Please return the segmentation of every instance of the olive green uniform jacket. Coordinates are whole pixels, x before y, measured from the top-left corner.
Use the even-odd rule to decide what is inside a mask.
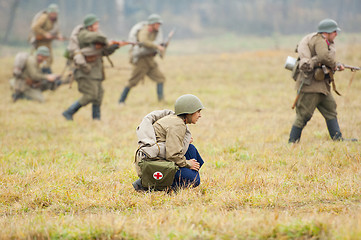
[[[101,105],[102,100],[104,92],[102,85],[102,81],[105,79],[102,56],[107,56],[113,53],[115,51],[109,49],[107,40],[105,36],[98,32],[93,32],[86,29],[82,29],[78,35],[79,46],[82,53],[86,58],[91,58],[93,59],[80,66],[76,66],[79,68],[75,72],[74,76],[78,84],[78,91],[84,94],[79,100],[80,105],[84,106],[90,103]],[[103,44],[105,46],[100,49],[95,49],[95,43]]]
[[[152,80],[158,83],[165,83],[165,77],[161,71],[160,72],[157,62],[153,59],[156,55],[157,51],[157,44],[154,43],[158,33],[153,31],[154,32],[148,32],[148,25],[146,25],[138,32],[137,39],[141,44],[143,48],[148,48],[149,50],[153,49],[155,51],[150,51],[151,53],[143,56],[139,56],[137,61],[133,64],[133,68],[131,76],[128,82],[127,87],[131,88],[135,86],[142,80],[147,76]]]
[[[43,74],[41,70],[38,62],[35,56],[29,56],[26,61],[24,69],[20,76],[12,80],[11,84],[15,91],[23,93],[26,98],[37,101],[42,102],[45,100],[42,94],[42,90],[47,89],[46,85],[51,84],[47,79],[45,74]]]
[[[309,71],[302,71],[302,66],[296,82],[297,90],[303,81],[304,83],[301,89],[299,98],[296,104],[296,118],[294,124],[295,127],[303,128],[312,117],[316,107],[327,121],[337,117],[337,110],[336,112],[337,105],[330,91],[330,80],[329,76],[323,74],[323,71],[320,67],[324,65],[333,70],[336,66],[335,55],[335,48],[334,43],[329,42],[319,33],[315,34],[309,35],[302,40],[298,48],[300,62],[308,62],[303,58],[310,57],[311,67]],[[318,76],[316,80],[315,73],[318,72]],[[319,78],[319,74],[321,74],[321,78]]]
[[[53,39],[46,39],[44,34],[48,33],[52,34],[54,36],[58,36],[59,32],[57,21],[53,21],[49,19],[48,14],[45,10],[34,22],[31,27],[32,32],[32,36],[30,40],[36,49],[41,46],[45,46],[49,48],[50,52],[50,57],[48,58],[46,66],[50,67],[53,61],[52,50],[52,44]]]

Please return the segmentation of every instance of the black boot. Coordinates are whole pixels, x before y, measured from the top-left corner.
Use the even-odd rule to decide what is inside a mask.
[[[337,119],[336,117],[335,119],[327,120],[326,122],[329,133],[332,140],[337,141],[358,141],[358,140],[353,138],[349,139],[346,139],[342,137],[342,133],[341,133]]]
[[[157,86],[157,91],[158,101],[163,101],[164,97],[163,90],[163,83],[158,83]]]
[[[326,122],[329,133],[332,140],[337,141],[341,141],[343,140],[341,131],[340,130],[339,125],[336,117],[335,119],[327,120]]]
[[[125,87],[123,91],[119,100],[119,103],[124,103],[130,90],[130,89],[129,87]]]
[[[133,186],[136,191],[145,191],[149,189],[143,187],[141,183],[141,179],[139,179],[132,183]]]
[[[18,91],[15,91],[12,95],[13,102],[15,102],[20,99],[24,99],[25,97],[23,93]]]
[[[302,131],[302,128],[297,127],[293,125],[291,130],[289,139],[288,143],[298,143],[300,140],[301,135]]]
[[[74,114],[82,107],[78,101],[77,101],[71,105],[67,110],[62,113],[64,117],[68,120],[73,120],[73,114]]]
[[[93,120],[100,120],[101,116],[100,105],[94,104],[92,106],[92,114]]]

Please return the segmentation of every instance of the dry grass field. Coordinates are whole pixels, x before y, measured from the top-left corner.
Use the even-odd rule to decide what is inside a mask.
[[[119,108],[117,101],[130,73],[130,67],[124,50],[112,56],[117,69],[107,68],[101,121],[91,121],[91,105],[79,110],[72,122],[65,121],[61,113],[80,96],[74,83],[72,90],[65,85],[54,92],[45,92],[46,102],[41,104],[22,100],[12,104],[8,85],[13,61],[12,57],[1,57],[0,82],[0,239],[361,239],[361,143],[331,142],[323,117],[317,112],[304,130],[300,143],[292,146],[286,142],[296,113],[291,108],[295,96],[294,83],[284,65],[287,55],[295,55],[290,48],[283,50],[265,50],[185,55],[171,54],[158,61],[167,78],[165,89],[166,103],[156,102],[155,84],[148,79],[131,91],[125,107]],[[170,194],[162,192],[136,193],[131,184],[137,177],[132,164],[137,144],[135,129],[143,117],[150,111],[167,108],[172,110],[175,98],[186,93],[196,94],[206,107],[198,124],[190,126],[195,143],[206,163],[201,170],[202,183],[197,189],[186,189]],[[338,105],[339,121],[343,136],[361,138],[361,72],[356,74],[352,86],[347,86],[352,73],[345,71],[336,75],[337,86],[343,97],[335,96]],[[338,46],[338,60],[351,65],[361,64],[361,45],[346,41]],[[55,72],[60,72],[65,60],[59,57],[54,66]]]

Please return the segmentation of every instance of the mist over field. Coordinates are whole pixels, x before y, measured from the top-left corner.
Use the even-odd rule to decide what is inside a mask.
[[[101,121],[92,121],[90,105],[80,109],[74,116],[74,122],[66,121],[61,113],[80,96],[75,81],[70,90],[68,85],[44,93],[45,103],[22,100],[12,103],[8,80],[11,76],[15,52],[31,50],[20,40],[19,45],[10,43],[1,45],[0,70],[0,196],[0,239],[361,239],[361,142],[334,142],[330,139],[324,119],[317,110],[303,131],[300,144],[287,144],[295,113],[291,108],[296,92],[290,71],[283,68],[287,56],[297,57],[293,50],[304,32],[312,32],[319,22],[314,19],[314,24],[292,34],[279,33],[260,35],[242,35],[227,31],[211,36],[198,36],[181,38],[182,29],[171,43],[164,59],[156,58],[167,79],[165,86],[165,102],[157,103],[156,84],[147,78],[130,92],[125,107],[119,108],[118,99],[131,73],[131,66],[128,60],[128,46],[121,48],[112,57],[114,68],[104,58],[106,79],[103,84],[105,90]],[[205,162],[201,170],[201,185],[194,189],[185,189],[168,194],[164,192],[135,192],[131,184],[137,177],[133,164],[137,143],[135,129],[147,113],[160,109],[173,109],[174,100],[186,92],[198,96],[206,107],[198,124],[190,126],[194,142]],[[343,136],[361,139],[361,72],[354,73],[347,70],[335,74],[337,87],[342,96],[332,93],[337,103],[338,118]],[[361,66],[360,32],[342,31],[336,39],[337,60],[350,65]],[[135,22],[146,15],[162,1],[151,1],[147,8],[132,1],[117,1],[139,11],[129,12]],[[66,43],[55,42],[53,72],[61,73],[66,61],[62,56]],[[336,11],[339,1],[331,1],[335,7],[328,7],[342,22],[341,28],[346,27],[348,18],[344,13],[347,6],[358,6],[358,1],[344,1],[343,9]],[[233,5],[246,7],[285,3],[290,9],[296,1],[231,1]],[[193,1],[202,6],[209,6],[203,11],[210,12],[218,1]],[[163,13],[176,11],[176,7],[166,1]],[[16,26],[8,40],[21,39]],[[50,1],[34,1],[34,7],[46,6]],[[180,22],[168,17],[163,26],[171,30],[169,22]],[[319,10],[322,1],[299,1],[316,4]],[[57,1],[67,7],[68,1]],[[88,5],[94,1],[78,1]],[[31,3],[23,0],[19,6]],[[102,1],[110,5],[113,1]]]

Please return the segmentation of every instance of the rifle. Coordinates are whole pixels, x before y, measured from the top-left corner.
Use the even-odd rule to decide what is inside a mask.
[[[304,81],[302,81],[298,89],[297,90],[297,95],[292,106],[292,109],[294,109],[300,96],[301,90],[304,84]]]
[[[35,41],[48,40],[53,40],[66,41],[69,39],[65,37],[60,38],[62,39],[57,38],[59,37],[55,35],[51,35],[53,36],[49,39],[42,35],[37,35],[35,39],[37,40]]]
[[[138,44],[137,42],[125,41],[114,41],[116,40],[112,41],[111,40],[110,45],[115,45],[113,44],[117,45],[121,47],[122,46],[129,45],[133,45],[133,46]]]
[[[350,87],[354,78],[355,75],[357,71],[361,70],[361,68],[359,67],[352,66],[344,64],[340,64],[346,69],[350,69],[351,73],[352,71],[353,73],[350,79],[349,84],[348,86]],[[338,66],[336,70],[340,70]]]
[[[176,28],[172,29],[169,33],[167,37],[167,39],[164,43],[160,44],[164,47],[164,51],[163,52],[159,52],[159,56],[162,58],[164,58],[166,51],[167,48],[176,30],[174,29]]]

